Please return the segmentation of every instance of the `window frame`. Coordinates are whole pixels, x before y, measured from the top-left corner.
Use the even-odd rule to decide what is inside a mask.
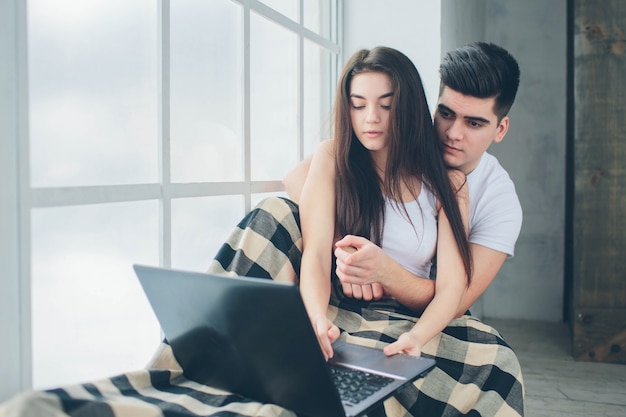
[[[160,183],[38,188],[30,186],[30,162],[28,122],[28,78],[27,3],[19,0],[3,0],[0,4],[0,25],[5,28],[0,39],[0,56],[9,57],[0,73],[0,136],[4,138],[0,143],[0,192],[4,197],[0,206],[0,250],[4,254],[0,261],[0,331],[4,336],[4,342],[0,344],[0,355],[6,359],[0,366],[0,372],[4,377],[0,383],[0,402],[21,390],[32,389],[31,284],[31,248],[30,231],[32,210],[39,208],[158,200],[160,204],[160,264],[170,268],[172,261],[172,200],[182,198],[227,195],[244,195],[246,212],[251,210],[252,194],[283,191],[281,181],[252,181],[250,170],[251,162],[250,139],[250,14],[254,12],[295,33],[298,37],[298,160],[304,159],[303,72],[305,38],[335,55],[327,72],[328,90],[323,92],[331,109],[341,58],[343,0],[332,0],[330,14],[331,37],[327,39],[277,12],[258,0],[230,0],[241,5],[243,13],[244,64],[243,99],[244,180],[234,182],[172,183],[170,176],[170,61],[169,26],[170,0],[158,0],[159,67],[158,82],[158,156]],[[299,0],[299,22],[304,22],[303,0]]]

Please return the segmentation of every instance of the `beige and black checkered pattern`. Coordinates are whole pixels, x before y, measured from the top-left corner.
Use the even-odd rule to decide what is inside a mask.
[[[436,359],[437,365],[430,373],[384,403],[384,412],[388,417],[419,416],[524,416],[524,385],[517,357],[495,329],[468,315],[453,321],[443,332],[424,347],[423,354]],[[145,369],[94,382],[51,390],[23,393],[0,405],[0,417],[27,416],[102,416],[171,417],[224,416],[241,417],[252,416],[279,417],[296,416],[292,412],[271,404],[262,404],[240,396],[186,380],[167,343],[162,343]],[[297,206],[288,200],[271,198],[264,201],[242,220],[211,264],[209,271],[293,282],[297,282],[301,256],[301,239]],[[369,346],[382,347],[410,329],[418,318],[395,306],[352,302],[334,293],[328,315],[342,331],[341,337],[355,343]]]

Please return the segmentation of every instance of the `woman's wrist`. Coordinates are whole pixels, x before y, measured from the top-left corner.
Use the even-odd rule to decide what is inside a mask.
[[[310,321],[314,321],[320,318],[321,317],[326,318],[326,312],[321,312],[317,311],[310,314],[308,314]]]

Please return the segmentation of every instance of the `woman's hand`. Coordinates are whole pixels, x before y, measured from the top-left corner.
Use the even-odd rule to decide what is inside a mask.
[[[326,360],[333,357],[332,343],[339,337],[340,333],[339,328],[335,325],[323,314],[318,314],[310,319],[314,330],[323,353]]]
[[[396,341],[388,345],[383,349],[385,354],[389,356],[400,353],[406,354],[419,357],[421,354],[421,347],[418,340],[416,335],[412,332],[406,332],[401,335]]]
[[[384,274],[386,262],[388,258],[381,248],[374,244],[370,241],[362,237],[348,235],[336,243],[335,255],[337,259],[336,273],[342,285],[343,292],[347,296],[368,301],[379,299],[386,295],[383,286]]]

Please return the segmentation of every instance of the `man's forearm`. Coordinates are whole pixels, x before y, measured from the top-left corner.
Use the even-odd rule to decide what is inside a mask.
[[[436,281],[427,278],[419,277],[411,273],[395,261],[387,276],[393,276],[394,280],[388,280],[385,286],[386,294],[395,298],[406,307],[416,312],[422,312],[435,296],[435,287]],[[459,317],[465,314],[490,285],[506,258],[506,254],[492,250],[476,244],[471,244],[474,261],[474,272],[471,283],[465,290],[456,316]]]
[[[508,254],[488,248],[484,246],[472,243],[471,247],[473,263],[473,271],[471,283],[466,289],[462,299],[460,307],[457,313],[457,318],[466,313],[476,301],[480,297],[493,281],[506,259]]]
[[[435,281],[427,278],[418,277],[407,270],[399,264],[395,264],[394,268],[388,275],[395,277],[387,281],[384,286],[386,294],[396,299],[404,306],[416,312],[422,312],[434,298],[435,290]]]

